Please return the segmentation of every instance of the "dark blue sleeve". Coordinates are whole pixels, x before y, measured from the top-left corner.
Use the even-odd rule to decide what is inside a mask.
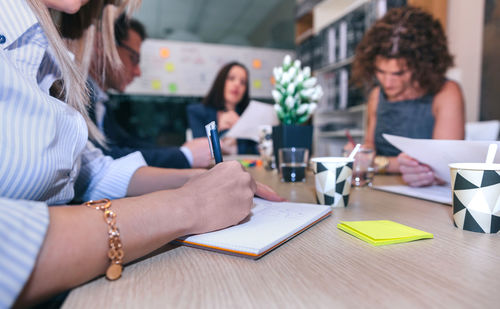
[[[107,107],[107,111],[105,114],[103,121],[103,125],[104,133],[109,143],[117,146],[118,147],[144,148],[156,147],[154,144],[131,135],[124,129],[120,125],[114,116],[110,111],[109,107]]]
[[[215,109],[206,106],[200,103],[188,105],[187,110],[188,123],[191,130],[194,138],[202,137],[206,137],[205,125],[212,121],[216,121],[216,115],[217,113]]]
[[[179,147],[161,147],[143,148],[121,147],[110,145],[107,149],[100,147],[104,154],[108,155],[116,159],[127,155],[131,153],[136,151],[140,151],[148,165],[150,166],[168,168],[190,168],[189,162]]]

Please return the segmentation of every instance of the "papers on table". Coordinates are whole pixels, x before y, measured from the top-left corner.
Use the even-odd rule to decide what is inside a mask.
[[[260,257],[306,229],[312,225],[331,215],[331,207],[322,205],[286,202],[271,202],[256,198],[254,200],[254,207],[246,221],[231,227],[213,232],[185,237],[177,240],[186,245],[210,250],[253,258],[255,259]]]
[[[272,126],[280,124],[272,104],[268,104],[252,100],[247,107],[237,122],[224,136],[236,138],[253,140],[258,143],[259,139],[259,132],[258,130],[260,125],[270,125]]]
[[[413,139],[386,134],[382,134],[390,143],[403,152],[423,163],[429,165],[440,179],[450,183],[450,172],[448,164],[453,163],[474,163],[485,162],[487,152],[489,144],[496,143],[500,146],[500,142],[482,141],[447,140],[425,139]],[[500,163],[500,150],[496,155],[494,163]]]
[[[448,186],[442,186],[418,187],[411,187],[404,185],[388,185],[384,186],[373,186],[373,189],[394,193],[427,200],[440,203],[447,204],[451,205],[452,201],[451,192],[451,188]]]

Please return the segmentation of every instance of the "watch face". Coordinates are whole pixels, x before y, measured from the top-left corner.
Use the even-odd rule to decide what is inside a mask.
[[[382,169],[387,167],[389,163],[389,159],[387,157],[381,156],[377,156],[374,161],[376,165],[379,169]]]

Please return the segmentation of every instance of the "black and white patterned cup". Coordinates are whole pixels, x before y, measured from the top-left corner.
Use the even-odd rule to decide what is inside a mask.
[[[459,228],[465,230],[483,233],[498,233],[500,230],[500,164],[472,163],[454,163],[449,165],[451,176],[452,202],[454,224]]]
[[[344,207],[348,205],[349,196],[352,182],[352,176],[353,160],[348,158],[340,157],[321,157],[310,159],[315,177],[315,181],[316,195],[318,204],[329,205],[333,207]]]

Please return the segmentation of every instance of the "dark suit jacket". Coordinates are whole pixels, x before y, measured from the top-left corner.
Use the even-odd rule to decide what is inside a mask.
[[[206,137],[205,125],[213,121],[217,121],[217,110],[211,107],[205,105],[201,103],[188,105],[187,110],[188,122],[192,132],[194,138],[201,137]],[[257,143],[251,140],[241,139],[237,139],[238,154],[258,154],[257,147]],[[221,137],[226,131],[221,131],[220,133]]]
[[[148,165],[157,167],[172,168],[190,168],[189,162],[179,147],[159,147],[153,144],[145,142],[127,133],[117,122],[112,113],[106,111],[103,121],[103,125],[104,133],[107,139],[108,145],[108,149],[101,146],[97,145],[102,150],[104,154],[108,155],[114,158],[119,158],[136,151],[140,151],[145,159]],[[92,82],[88,81],[90,92],[90,97],[91,105],[89,113],[92,120],[96,123],[94,110],[97,99],[96,85]],[[109,111],[109,106],[105,109]]]

